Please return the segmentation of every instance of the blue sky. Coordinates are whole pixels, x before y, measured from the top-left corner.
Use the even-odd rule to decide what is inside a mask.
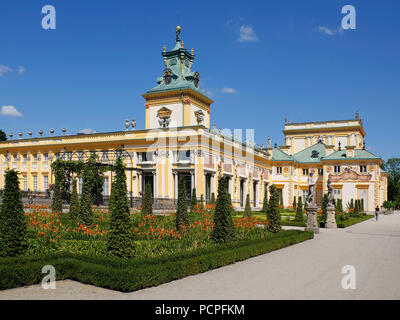
[[[142,94],[154,86],[163,69],[161,54],[163,44],[170,50],[174,44],[176,24],[182,26],[181,36],[187,49],[194,48],[196,57],[193,69],[201,74],[201,86],[214,100],[211,123],[223,128],[255,128],[256,143],[266,143],[267,136],[271,136],[274,143],[283,144],[283,130],[285,116],[294,122],[333,120],[353,118],[357,109],[364,120],[367,148],[385,159],[399,156],[400,136],[398,132],[400,91],[400,62],[399,57],[400,1],[340,1],[336,0],[248,1],[112,1],[2,0],[0,6],[0,129],[13,133],[33,131],[35,137],[40,128],[48,135],[51,127],[60,135],[63,126],[70,134],[89,127],[99,132],[124,130],[124,119],[136,117],[138,129],[144,128],[145,110]],[[356,7],[357,21],[356,30],[340,30],[342,17],[341,9],[346,3]],[[56,30],[42,30],[42,6],[52,4],[57,10]]]

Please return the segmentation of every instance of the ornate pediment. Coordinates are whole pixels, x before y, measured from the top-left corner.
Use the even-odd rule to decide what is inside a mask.
[[[362,181],[366,182],[371,180],[372,176],[371,174],[363,174],[365,175],[360,174],[349,168],[345,168],[343,173],[339,174],[329,174],[329,178],[332,182],[345,181],[351,180],[352,181]]]

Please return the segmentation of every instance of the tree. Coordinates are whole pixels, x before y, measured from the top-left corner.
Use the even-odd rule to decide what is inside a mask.
[[[92,203],[93,199],[91,191],[91,174],[90,167],[86,165],[83,171],[83,174],[82,193],[80,201],[80,209],[78,218],[79,222],[80,222],[87,226],[91,225],[93,222],[93,218]]]
[[[250,202],[250,196],[251,195],[247,194],[246,199],[246,201],[244,213],[244,217],[250,217],[252,216],[252,212]]]
[[[216,204],[216,201],[215,194],[216,193],[212,192],[211,197],[210,204]]]
[[[151,215],[153,214],[152,205],[152,192],[150,183],[147,183],[145,187],[145,190],[142,202],[142,209],[141,211],[142,215]]]
[[[62,187],[63,173],[61,169],[62,168],[57,168],[54,172],[55,178],[55,182],[53,187],[52,204],[52,211],[55,212],[62,212],[62,195],[63,185]],[[62,161],[60,160],[56,160],[55,165],[58,161]]]
[[[1,130],[0,131],[0,141],[7,141],[7,136],[5,132]]]
[[[356,216],[360,213],[359,200],[355,200],[354,215]]]
[[[343,213],[343,208],[342,201],[341,199],[337,199],[336,204],[336,211]]]
[[[202,193],[200,199],[200,210],[205,210],[204,202],[204,198]]]
[[[399,203],[400,201],[400,158],[391,158],[382,164],[382,169],[386,171],[388,174],[388,201],[396,202]]]
[[[297,205],[296,200],[296,196],[294,196],[293,201],[293,208],[296,212]]]
[[[264,188],[264,193],[263,206],[262,210],[265,214],[267,212],[268,208],[268,188],[266,185]]]
[[[300,197],[299,196],[298,201],[296,212],[295,221],[303,222],[303,210],[302,197]]]
[[[113,169],[115,173],[115,177],[112,183],[110,202],[110,208],[111,214],[109,235],[107,241],[107,249],[110,254],[115,256],[129,258],[134,255],[134,250],[132,228],[132,223],[130,217],[130,212],[126,181],[125,168],[120,157],[119,156]]]
[[[183,176],[180,176],[178,184],[178,199],[176,217],[176,229],[181,233],[189,226],[188,216],[186,198],[186,185],[185,180]]]
[[[86,166],[89,166],[88,179],[88,184],[89,186],[92,199],[92,203],[96,205],[100,205],[103,201],[103,191],[104,177],[103,179],[102,169],[99,168],[101,167],[96,166],[96,155],[92,154],[90,157]]]
[[[322,201],[322,207],[321,205],[322,213],[322,223],[326,223],[327,219],[327,208],[329,200],[328,199],[328,195],[326,192],[323,196]]]
[[[24,213],[22,198],[21,192],[19,188],[18,172],[14,170],[7,170],[5,177],[5,187],[3,193],[3,202],[0,211],[0,256],[15,256],[23,254],[26,250],[28,246],[27,239],[27,230]]]
[[[215,211],[214,216],[214,227],[211,233],[211,239],[218,243],[223,243],[234,239],[234,227],[228,195],[227,188],[227,181],[226,177],[220,177],[218,181],[218,194],[217,198]]]
[[[280,212],[279,199],[280,198],[279,193],[275,186],[276,185],[272,185],[271,184],[269,193],[270,193],[269,203],[269,207],[267,213],[267,220],[268,222],[267,229],[269,232],[276,233],[280,231],[281,230],[281,226],[280,222],[281,218]]]
[[[196,188],[193,188],[192,193],[191,201],[190,206],[190,212],[193,212],[196,205],[197,205],[197,201]]]
[[[70,207],[69,212],[70,218],[75,220],[78,218],[80,209],[79,204],[79,200],[77,190],[77,182],[76,178],[74,178],[72,184],[72,191],[70,201]]]

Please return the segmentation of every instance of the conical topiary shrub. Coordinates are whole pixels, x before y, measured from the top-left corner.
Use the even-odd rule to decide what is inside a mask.
[[[79,200],[77,190],[77,182],[76,178],[74,178],[72,184],[72,191],[70,199],[70,204],[69,215],[71,219],[75,220],[78,218],[80,209],[79,204]]]
[[[82,195],[81,196],[80,203],[79,207],[80,207],[78,219],[81,223],[87,226],[91,225],[93,222],[93,218],[92,203],[93,199],[91,191],[90,178],[90,171],[89,166],[85,166],[83,173]]]
[[[7,256],[11,257],[23,254],[26,252],[27,246],[27,229],[25,219],[21,193],[19,187],[18,173],[14,170],[6,171],[5,180],[5,187],[3,191],[3,201],[0,210],[0,256]]]
[[[214,216],[214,226],[213,230],[211,234],[211,238],[216,242],[220,243],[229,241],[234,239],[234,226],[231,213],[231,208],[229,204],[227,189],[227,179],[224,177],[220,177],[218,183],[218,194],[217,198],[215,211]]]
[[[293,205],[292,205],[295,212],[297,208],[296,196],[294,196],[293,201]]]
[[[193,188],[192,193],[190,207],[190,212],[193,212],[196,205],[197,205],[197,201],[196,188]]]
[[[204,199],[203,194],[201,194],[200,201],[200,210],[205,210]]]
[[[216,204],[216,201],[215,194],[216,193],[212,192],[210,202],[210,204]]]
[[[250,202],[250,195],[248,194],[247,193],[246,200],[244,213],[244,217],[250,217],[252,216],[252,212]]]
[[[304,217],[303,210],[302,197],[299,197],[298,200],[298,202],[296,210],[295,221],[302,222],[303,222],[303,215]]]
[[[150,183],[147,183],[145,187],[145,190],[142,202],[142,207],[141,211],[142,215],[149,215],[153,214],[152,205],[152,192]]]
[[[265,214],[267,212],[269,203],[268,196],[268,188],[265,184],[264,191],[264,193],[263,206],[262,210]]]
[[[281,230],[281,226],[280,221],[281,219],[279,203],[279,198],[280,198],[278,190],[275,187],[275,185],[271,185],[270,190],[269,207],[267,213],[267,219],[268,223],[267,225],[267,229],[269,232],[276,233],[280,231]]]
[[[115,256],[128,258],[133,256],[134,252],[132,228],[132,224],[130,218],[129,199],[128,201],[125,169],[122,160],[118,158],[114,167],[115,177],[112,184],[109,208],[111,212],[110,227],[107,243],[107,249],[110,254]]]
[[[176,229],[181,233],[189,226],[188,216],[186,198],[186,187],[185,180],[183,176],[182,175],[179,179],[178,186],[178,194],[176,218]]]

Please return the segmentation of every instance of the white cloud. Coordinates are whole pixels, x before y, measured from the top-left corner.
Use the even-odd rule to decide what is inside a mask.
[[[0,77],[4,75],[5,73],[10,72],[13,70],[8,67],[9,66],[1,65],[0,65]]]
[[[239,34],[238,42],[254,42],[259,40],[254,30],[251,26],[247,26],[243,25],[240,27]]]
[[[2,106],[1,108],[0,115],[4,116],[8,116],[21,117],[22,115],[15,107],[10,105],[11,106]]]
[[[332,29],[325,26],[318,26],[316,29],[316,31],[327,34],[327,35],[332,36],[333,36],[339,33],[343,33],[343,31],[342,27],[336,30],[337,29]]]
[[[222,88],[221,91],[225,93],[234,94],[239,92],[233,88]]]
[[[86,129],[83,129],[79,131],[78,130],[78,134],[91,134],[96,133],[98,132],[93,129],[89,128],[84,128]]]
[[[25,72],[25,68],[23,66],[19,66],[17,72],[20,76],[21,75]]]

